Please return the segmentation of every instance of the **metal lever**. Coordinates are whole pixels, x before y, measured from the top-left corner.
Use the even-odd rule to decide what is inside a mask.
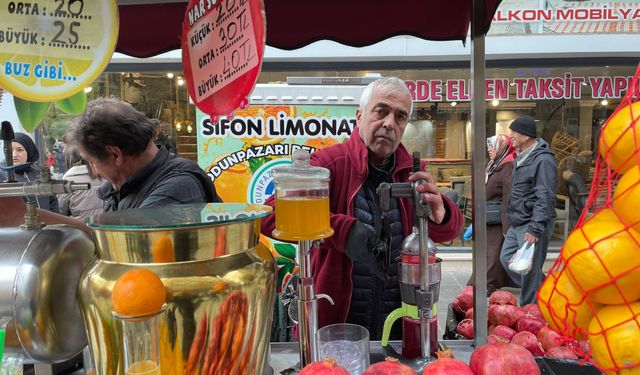
[[[12,149],[12,140],[15,139],[15,134],[12,126],[10,122],[6,121],[2,121],[1,128],[1,138],[3,141],[3,150],[7,167],[13,166]],[[6,182],[15,182],[15,172],[12,170],[7,170],[7,178]]]

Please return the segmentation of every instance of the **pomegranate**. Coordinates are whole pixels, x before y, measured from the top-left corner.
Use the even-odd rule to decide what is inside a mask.
[[[540,343],[545,351],[549,350],[550,348],[557,347],[563,345],[564,340],[562,336],[548,326],[543,326],[537,334],[537,338]]]
[[[456,332],[468,339],[472,339],[474,336],[474,324],[473,320],[469,319],[465,319],[458,323],[458,324],[456,328]]]
[[[362,375],[417,375],[415,371],[409,367],[399,362],[398,359],[391,357],[386,357],[385,361],[376,363],[370,366]]]
[[[516,344],[521,346],[528,350],[532,355],[536,356],[540,356],[544,355],[544,350],[542,346],[533,333],[526,331],[522,331],[513,336],[511,340],[511,344]]]
[[[472,307],[465,312],[465,319],[473,319],[473,314],[474,308]]]
[[[545,353],[545,357],[560,359],[572,359],[577,360],[578,358],[576,354],[569,348],[564,346],[560,346],[556,347],[552,347]]]
[[[494,304],[489,307],[488,314],[488,318],[489,324],[494,325],[501,325],[505,326],[510,327],[514,326],[518,319],[518,309],[516,306],[507,304],[499,305],[501,304]]]
[[[527,315],[532,316],[534,316],[539,318],[544,319],[544,318],[537,304],[527,304],[521,308],[525,316]]]
[[[496,325],[490,332],[490,333],[504,338],[508,340],[511,340],[512,338],[516,333],[517,332],[509,327],[501,325]]]
[[[453,309],[462,315],[464,315],[467,310],[473,306],[473,286],[466,286],[457,296],[452,303]]]
[[[423,370],[422,375],[474,375],[470,367],[465,363],[459,360],[452,358],[452,351],[448,349],[444,351],[438,351],[436,354],[437,360],[426,366]]]
[[[349,375],[349,372],[345,369],[337,364],[335,360],[331,358],[326,358],[321,361],[311,363],[306,366],[300,371],[299,375]]]
[[[530,352],[518,345],[512,344],[487,344],[475,350],[472,354],[470,360],[470,366],[475,375],[519,374],[534,375],[540,375],[539,368]]]
[[[520,332],[527,331],[532,333],[536,335],[542,327],[546,326],[546,322],[544,319],[540,318],[530,315],[525,315],[519,319],[516,324],[516,331]]]
[[[568,346],[577,356],[581,358],[587,356],[590,352],[589,342],[585,340],[581,340],[577,341],[573,341],[569,342]]]
[[[487,338],[487,343],[490,344],[505,344],[509,343],[509,340],[501,336],[499,336],[495,334],[490,334]]]
[[[510,305],[517,306],[517,300],[516,296],[512,293],[507,291],[497,290],[492,293],[489,298],[489,305]]]

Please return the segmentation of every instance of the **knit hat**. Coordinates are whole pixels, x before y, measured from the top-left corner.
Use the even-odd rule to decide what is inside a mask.
[[[529,116],[524,116],[515,120],[510,124],[509,128],[514,131],[526,136],[533,138],[537,138],[537,133],[535,121],[533,117]]]

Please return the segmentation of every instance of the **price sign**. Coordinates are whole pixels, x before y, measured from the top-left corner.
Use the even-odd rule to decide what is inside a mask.
[[[262,0],[191,0],[187,8],[183,25],[182,40],[183,63],[189,94],[199,109],[213,117],[231,114],[236,108],[246,106],[248,102],[247,97],[255,85],[261,66],[265,42],[265,21]]]
[[[3,0],[0,9],[0,86],[20,98],[37,102],[48,102],[66,98],[85,88],[104,70],[114,51],[118,33],[118,17],[116,0],[41,0],[21,1]]]

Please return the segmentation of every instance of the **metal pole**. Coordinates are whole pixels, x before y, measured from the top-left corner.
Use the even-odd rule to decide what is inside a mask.
[[[301,368],[312,362],[317,361],[318,357],[316,334],[318,330],[317,310],[317,300],[314,289],[314,283],[311,271],[311,249],[313,245],[313,241],[307,240],[298,242],[298,250],[296,254],[296,261],[299,267],[298,298],[298,316],[299,338],[299,345],[301,361]]]
[[[428,222],[426,217],[420,216],[419,219],[419,242],[420,272],[420,290],[422,294],[427,296],[428,300],[428,306],[420,306],[420,311],[421,345],[421,354],[424,359],[429,359],[431,350],[430,345],[430,323],[432,315],[432,305],[431,294],[429,288],[429,270],[428,266],[429,262],[428,245]]]
[[[486,16],[486,5],[484,0],[472,0],[473,7],[471,29],[471,76],[472,88],[471,117],[473,133],[472,168],[472,185],[474,247],[473,256],[473,264],[475,276],[474,305],[474,328],[476,347],[485,344],[487,337],[487,301],[486,297],[487,283],[487,254],[486,247],[487,243],[486,220],[486,196],[485,175],[486,159],[485,155],[486,141],[486,99],[484,94],[485,90],[485,43],[484,28]]]

